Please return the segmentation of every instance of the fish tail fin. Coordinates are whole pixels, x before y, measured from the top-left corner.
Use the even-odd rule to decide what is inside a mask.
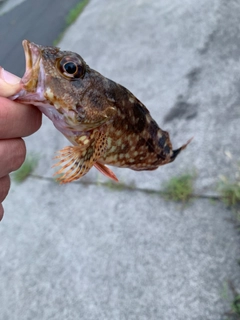
[[[193,140],[193,137],[187,141],[184,145],[177,149],[172,151],[172,154],[170,158],[170,162],[173,162],[180,152],[186,148],[189,143]]]

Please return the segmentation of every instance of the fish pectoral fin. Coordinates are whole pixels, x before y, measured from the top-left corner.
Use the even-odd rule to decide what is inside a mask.
[[[75,146],[69,146],[60,150],[55,158],[60,160],[52,166],[55,167],[59,166],[61,167],[53,176],[60,175],[56,180],[62,184],[71,182],[79,179],[85,175],[89,171],[93,165],[95,160],[94,157],[94,149],[90,147],[85,149],[81,147]]]
[[[102,174],[115,181],[118,182],[118,179],[114,173],[105,165],[98,162],[97,161],[94,165]]]
[[[61,168],[53,175],[61,175],[56,180],[61,183],[66,183],[71,182],[77,180],[86,174],[90,170],[93,165],[103,174],[115,181],[118,181],[117,177],[114,174],[110,169],[103,164],[99,163],[98,161],[103,155],[107,147],[107,138],[105,134],[104,130],[95,130],[88,139],[83,139],[84,142],[80,145],[76,146],[69,146],[64,148],[60,150],[55,158],[60,160],[52,167],[61,166]]]

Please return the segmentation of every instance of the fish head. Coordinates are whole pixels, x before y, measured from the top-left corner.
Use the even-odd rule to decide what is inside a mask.
[[[93,129],[102,125],[115,111],[114,107],[110,106],[104,95],[102,82],[103,82],[102,76],[94,70],[90,69],[83,59],[79,54],[69,51],[61,51],[59,48],[50,46],[41,46],[24,39],[23,44],[26,62],[26,71],[21,81],[22,85],[22,90],[12,98],[24,103],[30,103],[36,106],[47,116],[51,119],[56,127],[67,136]]]
[[[78,83],[77,87],[72,83],[83,79],[86,71],[87,65],[79,55],[68,51],[62,51],[58,48],[49,46],[41,46],[24,39],[23,44],[26,62],[26,71],[21,81],[23,89],[18,98],[22,102],[34,104],[53,121],[56,126],[60,125],[56,122],[63,119],[66,126],[69,126],[73,129],[79,125],[79,118],[84,111],[83,108],[79,107],[79,96],[81,96],[81,89]]]
[[[47,100],[53,104],[57,99],[64,100],[63,95],[67,92],[71,92],[71,96],[76,99],[79,93],[74,90],[75,87],[72,82],[78,81],[83,79],[86,72],[87,66],[81,56],[75,53],[68,51],[60,51],[60,49],[56,47],[38,45],[25,39],[23,45],[26,62],[26,70],[22,79],[23,89],[25,89],[27,93],[34,93],[38,94],[40,99]]]

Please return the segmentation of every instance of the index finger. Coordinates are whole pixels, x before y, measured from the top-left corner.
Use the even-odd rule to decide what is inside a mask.
[[[11,138],[24,137],[29,135],[33,133],[39,129],[41,125],[41,121],[42,115],[40,111],[35,107],[31,105],[26,105],[15,102],[10,100],[6,98],[0,97],[0,139],[7,139]]]

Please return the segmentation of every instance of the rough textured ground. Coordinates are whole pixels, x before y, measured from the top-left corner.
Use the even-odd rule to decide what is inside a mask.
[[[227,280],[231,279],[239,289],[239,236],[231,219],[231,213],[223,204],[199,199],[185,207],[139,191],[114,190],[90,183],[106,180],[93,169],[83,180],[91,185],[76,183],[65,186],[60,186],[51,181],[30,178],[20,186],[13,184],[10,194],[5,203],[6,214],[0,226],[0,320],[50,319],[155,320],[222,320],[231,303],[223,298]],[[175,148],[194,135],[194,140],[175,162],[152,172],[136,172],[125,169],[114,169],[120,180],[127,184],[134,182],[140,188],[160,189],[165,180],[189,170],[197,170],[196,192],[213,194],[220,174],[234,176],[234,166],[225,158],[224,151],[230,151],[237,161],[240,157],[239,141],[240,101],[239,89],[240,83],[240,47],[239,28],[240,4],[232,0],[170,1],[144,0],[128,1],[92,0],[74,25],[69,29],[59,46],[79,52],[91,67],[127,87],[150,109],[152,114],[161,127],[170,132]],[[28,149],[39,153],[41,158],[36,174],[50,177],[54,171],[50,168],[54,151],[68,144],[46,118],[39,132],[27,140]]]

